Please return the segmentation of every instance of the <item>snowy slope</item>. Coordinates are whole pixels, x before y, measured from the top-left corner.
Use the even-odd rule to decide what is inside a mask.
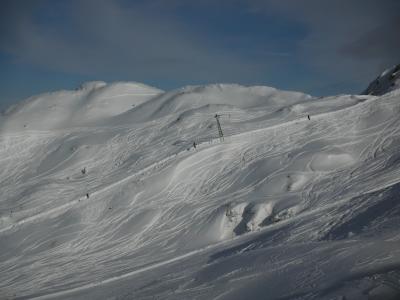
[[[158,94],[163,92],[158,89],[138,83],[122,83],[107,84],[104,82],[87,82],[74,91],[61,91],[44,94],[32,97],[23,102],[13,106],[6,111],[0,119],[2,130],[6,131],[23,129],[28,130],[46,130],[68,128],[72,127],[100,125],[98,122],[119,114],[129,110],[133,107],[142,103]]]
[[[134,83],[88,83],[77,91],[65,91],[33,97],[11,109],[2,117],[0,141],[0,294],[3,298],[33,299],[341,299],[398,299],[400,292],[400,233],[398,226],[400,219],[400,176],[398,148],[400,144],[400,91],[395,91],[382,97],[344,95],[317,99],[301,93],[286,92],[267,87],[244,87],[236,85],[217,85],[190,87],[164,93],[157,89]],[[219,113],[225,140],[219,140],[215,117]]]

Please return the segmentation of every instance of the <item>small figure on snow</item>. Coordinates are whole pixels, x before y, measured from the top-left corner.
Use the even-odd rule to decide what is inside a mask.
[[[196,143],[197,142],[193,142],[193,146],[195,150],[197,145]]]
[[[89,193],[87,193],[86,196],[87,199],[89,199]]]
[[[83,175],[86,174],[86,167],[82,169],[81,172]]]
[[[310,115],[306,116],[308,117],[308,120],[310,120]]]

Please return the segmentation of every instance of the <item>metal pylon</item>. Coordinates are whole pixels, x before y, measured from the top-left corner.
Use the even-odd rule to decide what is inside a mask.
[[[219,117],[222,116],[217,114],[215,116],[217,123],[218,131],[221,142],[222,140],[223,142],[224,138],[223,132],[219,121]]]

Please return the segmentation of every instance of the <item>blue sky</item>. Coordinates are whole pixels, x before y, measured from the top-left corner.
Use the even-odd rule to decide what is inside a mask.
[[[141,82],[167,90],[184,86],[219,82],[249,85],[268,85],[283,89],[297,90],[316,95],[325,95],[360,92],[380,72],[387,67],[400,62],[400,42],[398,30],[400,26],[400,0],[338,0],[334,1],[308,0],[196,0],[155,0],[139,1],[117,0],[30,0],[3,0],[0,21],[0,107],[5,107],[12,103],[37,93],[61,89],[73,89],[83,82],[92,80]]]

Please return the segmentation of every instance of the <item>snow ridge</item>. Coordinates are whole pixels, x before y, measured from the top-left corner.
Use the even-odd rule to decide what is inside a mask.
[[[400,88],[400,64],[399,64],[387,69],[372,82],[368,87],[362,94],[367,95],[382,95],[392,91]]]

